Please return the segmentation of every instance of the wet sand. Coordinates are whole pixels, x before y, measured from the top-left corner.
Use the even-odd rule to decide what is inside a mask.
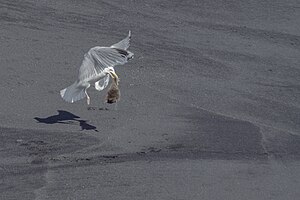
[[[295,199],[299,198],[300,174],[300,66],[300,13],[299,1],[183,1],[92,1],[11,1],[1,0],[0,5],[0,57],[1,61],[0,74],[0,199],[234,199]],[[122,98],[117,107],[105,103],[106,91],[100,93],[90,87],[91,106],[87,106],[85,100],[72,104],[63,102],[58,91],[74,82],[84,54],[93,46],[110,46],[126,36],[129,30],[133,31],[130,50],[135,54],[135,58],[125,65],[115,68],[121,80],[120,87]]]

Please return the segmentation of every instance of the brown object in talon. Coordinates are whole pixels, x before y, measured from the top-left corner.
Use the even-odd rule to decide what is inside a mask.
[[[106,100],[106,102],[110,104],[117,103],[120,99],[120,90],[118,86],[119,84],[119,78],[116,76],[112,74],[110,74],[112,78],[112,82],[109,89],[107,93]]]

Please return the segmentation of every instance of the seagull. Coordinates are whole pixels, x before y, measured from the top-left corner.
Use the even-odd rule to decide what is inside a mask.
[[[78,78],[73,84],[66,88],[61,90],[60,93],[61,96],[66,102],[73,103],[82,99],[86,97],[88,106],[90,103],[90,98],[87,93],[87,89],[92,85],[94,85],[96,90],[100,91],[106,88],[109,82],[110,75],[114,79],[119,79],[113,67],[117,65],[122,65],[128,62],[128,60],[132,59],[134,54],[126,49],[128,49],[130,45],[131,31],[129,31],[128,36],[124,39],[117,43],[109,47],[103,47],[97,46],[90,49],[85,55],[79,70]]]

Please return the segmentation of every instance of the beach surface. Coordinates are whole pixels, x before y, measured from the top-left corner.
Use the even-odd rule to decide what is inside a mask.
[[[15,0],[0,0],[0,182],[0,199],[47,200],[142,199],[176,200],[249,199],[296,200],[300,195],[300,4],[297,0],[280,1],[196,0],[179,1],[155,0],[151,1],[91,0],[84,1],[68,0],[57,1]],[[114,67],[120,78],[121,101],[116,105],[105,104],[106,90],[100,93],[93,88],[88,89],[92,105],[86,105],[86,99],[72,104],[63,101],[58,92],[75,81],[84,55],[92,46],[109,46],[126,37],[130,29],[132,33],[130,50],[136,55],[125,65]]]

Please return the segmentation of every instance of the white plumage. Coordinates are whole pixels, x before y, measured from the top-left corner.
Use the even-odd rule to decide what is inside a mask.
[[[101,47],[97,46],[90,49],[85,55],[79,70],[78,78],[73,84],[66,88],[60,91],[61,97],[66,101],[72,103],[87,97],[87,104],[91,103],[90,102],[90,98],[87,93],[87,89],[94,84],[96,90],[100,91],[107,87],[109,81],[109,77],[112,73],[118,78],[113,67],[117,65],[122,65],[126,63],[129,59],[133,58],[133,53],[127,50],[130,45],[131,34],[130,30],[127,37],[119,42],[109,47]]]

